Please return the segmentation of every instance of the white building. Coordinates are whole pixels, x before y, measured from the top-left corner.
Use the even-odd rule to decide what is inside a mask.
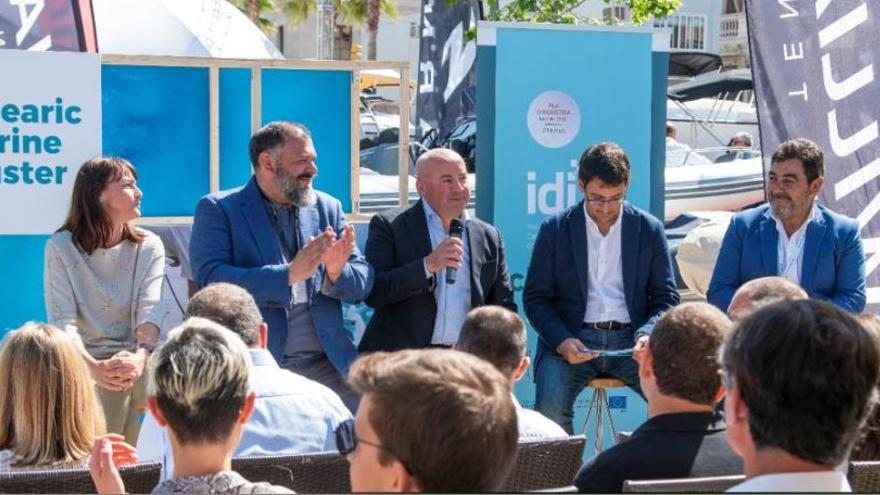
[[[680,10],[665,19],[655,19],[654,26],[672,28],[671,47],[672,51],[701,51],[720,54],[727,68],[748,66],[748,45],[743,0],[682,0]],[[377,44],[377,58],[381,60],[410,61],[412,79],[417,78],[421,0],[397,0],[399,14],[396,19],[381,16]],[[319,28],[320,15],[314,15],[302,24],[282,27],[275,41],[287,58],[320,58]],[[587,0],[577,13],[588,16],[605,17],[612,15],[626,22],[632,19],[625,7],[609,7],[599,0]],[[366,26],[355,26],[352,33],[352,42],[362,44],[365,57]]]

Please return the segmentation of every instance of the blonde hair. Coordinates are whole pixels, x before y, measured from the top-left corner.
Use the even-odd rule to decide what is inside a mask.
[[[156,397],[157,405],[181,444],[198,444],[224,442],[231,433],[249,392],[249,382],[251,361],[249,351],[240,337],[231,331],[216,323],[203,318],[192,317],[169,333],[168,339],[151,360],[149,394]]]
[[[29,322],[6,336],[0,350],[0,397],[6,398],[0,402],[0,448],[10,449],[18,458],[17,466],[28,466],[75,461],[88,456],[96,437],[105,433],[105,420],[87,367],[74,340],[53,325]]]

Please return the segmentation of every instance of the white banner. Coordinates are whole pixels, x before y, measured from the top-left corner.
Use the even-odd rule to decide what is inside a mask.
[[[28,235],[52,233],[60,227],[66,215],[77,170],[86,159],[102,154],[101,73],[100,59],[98,54],[0,50],[0,65],[3,75],[0,79],[0,212],[0,235]]]

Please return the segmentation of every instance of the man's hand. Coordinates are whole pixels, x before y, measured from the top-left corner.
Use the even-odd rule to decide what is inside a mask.
[[[568,363],[573,365],[582,363],[598,357],[598,354],[590,351],[583,342],[576,338],[568,338],[563,340],[557,349],[557,351]]]
[[[346,224],[340,237],[334,240],[328,249],[324,253],[323,260],[327,276],[334,285],[342,272],[356,244],[356,237],[354,227],[350,224]],[[329,225],[327,228],[332,234],[332,229]]]
[[[135,448],[124,442],[124,437],[117,434],[107,434],[96,439],[89,462],[89,470],[98,494],[110,493],[115,494],[125,493],[125,487],[118,470],[119,466],[136,463],[138,459]]]
[[[425,263],[427,268],[430,273],[436,273],[446,268],[450,268],[460,269],[464,255],[462,239],[450,237],[442,241],[433,252],[428,255],[425,259]]]
[[[291,285],[309,279],[315,272],[319,266],[327,250],[335,240],[335,236],[331,228],[315,238],[310,239],[303,248],[299,250],[294,258],[289,264],[289,284]]]
[[[633,359],[641,365],[643,358],[644,358],[649,340],[649,335],[641,335],[637,340],[633,349]]]

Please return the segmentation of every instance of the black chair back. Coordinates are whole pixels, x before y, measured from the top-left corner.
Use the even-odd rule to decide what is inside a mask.
[[[880,491],[880,461],[854,461],[849,464],[847,476],[849,484],[854,492],[876,492]]]
[[[744,481],[744,475],[674,479],[652,480],[628,480],[623,483],[623,493],[667,493],[671,492],[678,493],[720,493]]]
[[[96,490],[87,468],[66,469],[0,472],[0,493],[19,493],[23,494],[42,493],[49,493],[94,494]],[[161,469],[161,463],[152,462],[124,466],[119,470],[125,486],[127,493],[150,493],[158,483]]]
[[[298,493],[346,493],[351,492],[349,476],[349,464],[343,456],[333,451],[324,453],[275,456],[260,456],[232,458],[232,469],[249,481],[254,482],[264,481],[276,485],[284,486]]]
[[[583,434],[569,437],[533,441],[519,442],[515,464],[502,491],[509,492],[521,492],[551,489],[570,486],[582,462],[585,440]]]

